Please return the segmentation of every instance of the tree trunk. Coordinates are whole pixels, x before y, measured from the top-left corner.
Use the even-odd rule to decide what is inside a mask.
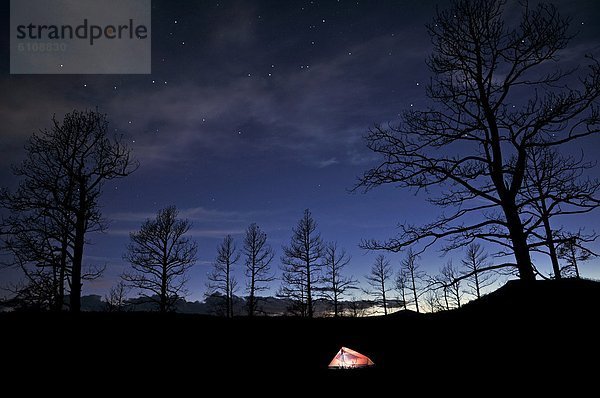
[[[61,255],[59,275],[59,283],[57,295],[56,306],[56,311],[62,311],[64,304],[64,297],[65,283],[67,263],[67,254],[68,246],[66,233],[64,233],[62,238],[61,247]]]
[[[478,299],[481,297],[480,294],[480,288],[478,275],[476,267],[475,269],[474,277],[475,281],[476,295]]]
[[[166,300],[167,302],[167,294],[166,289],[167,279],[166,270],[166,266],[163,262],[162,266],[161,285],[160,303],[159,304],[160,308],[159,308],[161,313],[165,313],[167,309]]]
[[[516,207],[514,203],[503,206],[503,210],[505,214],[507,225],[511,239],[520,279],[522,280],[531,281],[535,280],[535,274],[533,268],[525,234],[523,230],[523,226]]]
[[[334,317],[338,317],[338,295],[334,284],[333,298],[334,302]]]
[[[255,308],[255,296],[254,298],[255,292],[255,269],[253,266],[252,272],[250,288],[249,302],[248,305],[248,313],[249,317],[253,317],[254,316]]]
[[[382,293],[383,304],[384,310],[384,315],[387,315],[387,305],[385,291],[385,283],[382,275],[381,285]]]
[[[446,310],[450,310],[449,303],[448,299],[447,288],[444,288],[443,290],[444,294],[444,298],[446,306]]]
[[[577,260],[577,255],[576,250],[574,244],[570,247],[572,259],[573,266],[575,270],[577,279],[580,279],[580,277]]]
[[[85,240],[86,220],[86,185],[84,180],[79,185],[79,193],[78,208],[76,214],[75,231],[73,257],[70,299],[70,311],[76,313],[80,312],[81,302],[81,289],[82,285],[81,280],[82,263]]]
[[[313,309],[312,305],[311,288],[310,262],[309,264],[308,260],[306,264],[307,274],[307,306],[308,316],[309,318],[313,318]]]
[[[231,314],[230,308],[231,304],[230,297],[230,271],[229,260],[227,260],[226,267],[226,317],[230,319],[230,312]]]
[[[538,187],[538,191],[540,195],[541,199],[541,217],[544,227],[546,239],[546,243],[548,247],[555,279],[562,279],[556,248],[554,244],[553,236],[548,215],[549,213],[543,194],[541,187]]]
[[[412,286],[413,295],[415,303],[416,311],[418,313],[420,313],[418,302],[415,280],[414,276],[414,272],[411,272],[411,276]]]

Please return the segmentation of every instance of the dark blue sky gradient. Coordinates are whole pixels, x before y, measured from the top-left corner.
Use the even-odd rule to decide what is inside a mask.
[[[193,234],[199,245],[199,260],[188,287],[191,299],[202,299],[205,281],[219,241],[230,232],[240,245],[244,228],[255,221],[265,230],[278,254],[272,266],[278,270],[281,245],[288,243],[291,231],[305,208],[311,209],[325,241],[336,241],[354,256],[347,271],[362,280],[376,255],[357,248],[361,238],[385,239],[394,235],[397,222],[425,223],[440,213],[426,203],[425,196],[387,186],[365,194],[347,192],[356,182],[356,177],[376,161],[366,149],[362,137],[372,124],[393,122],[404,108],[428,106],[425,89],[430,77],[424,61],[431,48],[425,28],[440,1],[152,1],[152,75],[64,75],[12,76],[8,74],[8,1],[2,4],[3,27],[0,90],[0,149],[0,186],[15,186],[9,165],[22,159],[25,139],[35,130],[48,127],[53,112],[60,116],[75,108],[96,108],[108,114],[114,132],[125,135],[142,167],[129,178],[106,185],[102,206],[110,225],[106,234],[91,235],[92,244],[86,247],[87,263],[108,265],[104,278],[84,285],[84,294],[102,294],[116,282],[125,265],[121,257],[128,241],[128,233],[138,228],[144,218],[153,216],[158,209],[173,204],[194,223]],[[571,62],[579,62],[585,53],[600,55],[600,4],[595,0],[565,1],[558,2],[561,10],[572,18],[573,32],[580,32],[564,55]],[[420,259],[424,269],[432,274],[448,260],[433,250]],[[598,213],[564,221],[566,227],[597,227]],[[599,160],[597,139],[567,149],[576,152],[584,145],[589,160]],[[597,263],[591,262],[582,266],[584,276],[599,277]],[[550,270],[545,257],[537,258],[539,269]],[[0,280],[14,280],[15,274],[2,270]],[[388,255],[397,268],[402,254]],[[463,256],[459,251],[452,256],[457,262]]]

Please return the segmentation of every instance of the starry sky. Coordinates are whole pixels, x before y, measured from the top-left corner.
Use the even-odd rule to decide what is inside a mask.
[[[92,243],[86,247],[86,263],[106,266],[104,278],[84,284],[84,294],[104,294],[126,266],[121,257],[128,242],[128,234],[159,209],[174,203],[180,210],[180,214],[193,222],[192,234],[199,244],[199,259],[188,286],[191,299],[202,299],[206,280],[218,243],[227,234],[233,235],[240,247],[244,229],[253,221],[261,225],[278,254],[273,264],[277,270],[282,244],[289,242],[291,231],[305,208],[311,209],[325,241],[336,241],[353,255],[348,272],[362,280],[376,256],[357,247],[362,238],[384,239],[393,236],[398,222],[424,223],[439,212],[426,203],[426,197],[388,186],[366,193],[349,193],[359,175],[376,162],[362,139],[370,125],[395,121],[403,109],[428,106],[425,89],[430,77],[424,61],[432,49],[425,27],[434,14],[437,2],[442,8],[446,2],[426,0],[368,1],[206,1],[152,0],[152,75],[9,75],[8,1],[1,1],[2,28],[0,72],[0,185],[13,187],[17,184],[9,168],[24,157],[23,145],[30,133],[49,126],[53,114],[60,116],[73,109],[96,108],[108,114],[112,130],[126,138],[141,166],[130,178],[107,184],[101,203],[109,225],[107,233],[90,235]],[[600,4],[593,0],[559,0],[558,6],[572,21],[572,32],[578,32],[568,51],[568,56],[581,57],[587,52],[600,56]],[[420,259],[424,269],[432,274],[449,259],[432,250]],[[565,226],[595,228],[597,214],[565,221]],[[582,266],[584,276],[600,277],[596,262],[590,262]],[[1,270],[0,280],[8,281],[18,276]],[[550,270],[545,257],[535,262],[543,270]],[[600,160],[596,150],[586,151],[589,160]],[[390,254],[393,266],[397,267],[402,255]],[[449,255],[458,261],[463,253]],[[241,263],[237,273],[242,280]],[[593,149],[597,141],[586,144]]]

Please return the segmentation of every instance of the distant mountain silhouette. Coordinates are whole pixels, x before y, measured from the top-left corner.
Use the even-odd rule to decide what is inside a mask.
[[[220,315],[220,309],[224,296],[217,294],[209,295],[204,301],[188,301],[184,299],[178,300],[175,306],[175,312],[185,314]],[[275,316],[288,315],[288,310],[292,305],[291,300],[269,296],[267,297],[259,297],[257,315]],[[361,316],[372,312],[377,303],[370,300],[359,300],[351,302],[342,300],[340,307],[345,310],[345,316]],[[146,298],[139,297],[126,299],[122,310],[126,312],[137,311],[145,312],[158,311],[158,304]],[[87,295],[81,297],[81,310],[88,312],[101,312],[106,311],[108,307],[102,296],[98,295]],[[314,303],[316,317],[329,316],[334,305],[326,299],[317,299]],[[246,316],[246,301],[244,297],[233,296],[234,316]],[[7,303],[6,309],[12,305],[17,307],[17,303]]]

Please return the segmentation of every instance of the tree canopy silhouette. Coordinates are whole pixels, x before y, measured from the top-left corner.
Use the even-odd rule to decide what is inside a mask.
[[[423,251],[438,241],[446,241],[443,250],[450,250],[467,245],[477,239],[499,244],[515,255],[517,271],[522,279],[535,279],[528,243],[531,219],[522,217],[524,181],[529,167],[529,153],[536,148],[557,148],[568,143],[600,132],[600,114],[597,106],[600,93],[600,66],[590,57],[586,75],[575,79],[574,71],[560,69],[559,53],[569,45],[568,20],[562,17],[554,6],[542,3],[530,7],[527,3],[522,3],[520,20],[511,27],[504,19],[506,1],[478,0],[458,0],[448,10],[438,11],[428,29],[433,45],[433,52],[426,62],[433,75],[426,94],[434,103],[430,109],[405,111],[398,125],[388,127],[374,126],[366,137],[368,147],[380,157],[380,163],[363,174],[358,185],[366,190],[387,184],[430,192],[429,201],[449,211],[432,222],[421,226],[403,224],[398,236],[383,242],[372,240],[362,242],[365,248],[398,251],[420,242],[424,244]],[[571,88],[574,80],[580,88]]]
[[[344,249],[338,247],[336,242],[331,242],[324,247],[323,262],[324,271],[322,281],[324,286],[320,289],[324,298],[325,298],[333,303],[334,315],[336,318],[340,312],[341,300],[351,289],[357,289],[356,285],[358,282],[355,278],[346,276],[342,274],[343,269],[349,264],[351,258]]]
[[[270,265],[275,253],[271,246],[267,242],[267,235],[257,224],[253,223],[247,228],[245,237],[243,250],[245,255],[245,274],[248,279],[247,286],[248,297],[247,302],[248,316],[254,316],[256,312],[258,299],[257,292],[263,291],[269,288],[267,284],[275,280],[275,275],[271,272]]]
[[[178,218],[178,212],[175,205],[159,210],[154,219],[147,219],[142,225],[139,231],[130,234],[130,243],[124,257],[131,265],[133,270],[124,273],[122,277],[127,286],[139,290],[145,299],[158,304],[160,312],[166,312],[172,309],[178,300],[184,296],[187,279],[187,272],[196,262],[197,244],[186,236],[192,224],[187,220]]]
[[[294,300],[299,314],[312,318],[314,313],[313,302],[313,297],[316,286],[321,280],[320,271],[322,267],[321,260],[324,248],[321,236],[317,231],[317,225],[312,216],[310,210],[306,209],[303,216],[293,230],[290,245],[283,247],[283,255],[281,259],[283,272],[282,279],[282,285],[279,295]]]
[[[3,231],[5,248],[11,253],[15,264],[21,267],[31,282],[30,287],[47,285],[42,279],[48,279],[52,285],[53,305],[55,309],[62,309],[66,284],[70,287],[70,309],[74,312],[79,312],[82,282],[86,275],[82,270],[83,256],[88,232],[105,230],[99,201],[106,181],[127,176],[137,168],[137,163],[131,158],[131,152],[119,137],[109,137],[107,117],[97,111],[74,111],[64,115],[62,122],[53,116],[53,127],[32,135],[26,145],[27,156],[20,167],[14,167],[14,174],[23,179],[14,194],[4,189],[0,195],[0,204],[10,211],[10,216],[4,220]],[[98,272],[92,272],[92,276],[97,276]]]
[[[384,315],[388,315],[388,293],[392,288],[389,282],[393,275],[393,271],[390,262],[382,255],[378,255],[375,260],[374,264],[372,265],[370,273],[365,278],[373,290],[366,292],[373,295],[376,299],[377,304],[382,306],[384,311]]]
[[[577,158],[569,155],[561,155],[555,148],[532,148],[529,154],[530,165],[526,173],[523,197],[525,205],[521,213],[528,217],[532,217],[533,222],[527,224],[530,250],[547,254],[551,260],[554,278],[560,279],[562,275],[557,252],[557,246],[568,242],[573,233],[564,231],[562,226],[553,225],[556,219],[564,216],[588,213],[598,208],[600,203],[596,196],[600,183],[597,179],[584,178],[584,173],[597,165],[592,162],[585,162],[582,157]],[[579,238],[579,245],[594,241],[599,236],[595,233],[584,234],[580,231],[576,231]]]
[[[237,288],[237,282],[233,274],[233,267],[240,257],[240,253],[238,251],[235,243],[231,235],[227,235],[217,248],[217,256],[213,264],[213,270],[208,275],[207,289],[208,288],[207,296],[215,295],[215,293],[219,293],[223,295],[224,301],[224,312],[226,317],[233,318],[233,303],[234,293]]]

